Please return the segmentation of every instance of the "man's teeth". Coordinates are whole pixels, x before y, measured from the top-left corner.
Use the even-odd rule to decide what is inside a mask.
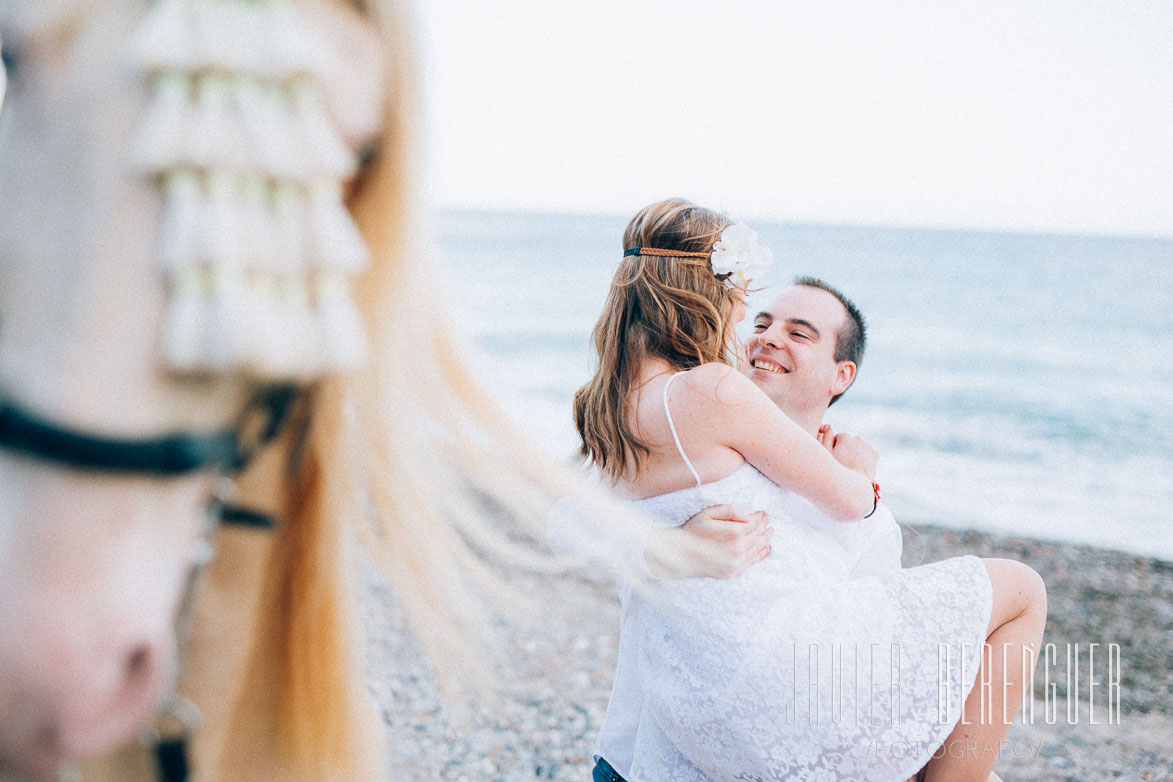
[[[751,363],[755,368],[774,373],[784,373],[784,370],[778,365],[772,363],[759,360],[756,360]]]

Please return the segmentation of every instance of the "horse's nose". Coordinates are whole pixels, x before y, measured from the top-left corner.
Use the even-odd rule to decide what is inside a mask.
[[[166,688],[171,681],[170,673],[173,668],[173,657],[162,643],[142,641],[114,653],[106,660],[99,660],[98,665],[108,668],[103,674],[94,675],[84,686],[91,688],[89,697],[79,697],[75,703],[65,702],[60,707],[57,735],[62,755],[67,758],[86,758],[106,750],[150,723],[164,696]]]
[[[156,482],[58,472],[7,461],[0,451],[0,779],[15,766],[27,768],[64,761],[82,761],[119,748],[147,726],[173,684],[176,667],[176,613],[182,601],[206,519],[205,507],[208,488],[205,481]]]
[[[84,655],[59,651],[39,661],[26,658],[28,664],[20,681],[8,682],[21,696],[0,705],[10,731],[0,746],[0,778],[7,769],[36,776],[51,774],[62,762],[90,758],[119,745],[151,722],[171,682],[174,655],[164,643],[142,641],[131,645]]]

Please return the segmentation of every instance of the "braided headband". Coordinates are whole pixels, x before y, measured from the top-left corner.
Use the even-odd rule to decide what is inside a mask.
[[[631,256],[659,256],[682,257],[698,257],[707,258],[711,256],[711,252],[684,251],[663,249],[635,247],[624,251],[624,257]]]

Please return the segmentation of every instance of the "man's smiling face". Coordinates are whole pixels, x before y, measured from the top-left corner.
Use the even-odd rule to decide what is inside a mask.
[[[781,408],[796,419],[809,416],[816,412],[820,417],[833,396],[843,392],[855,376],[855,364],[835,361],[836,339],[848,320],[847,309],[831,294],[821,289],[795,284],[783,290],[754,318],[752,332],[747,344],[750,366],[748,376]]]

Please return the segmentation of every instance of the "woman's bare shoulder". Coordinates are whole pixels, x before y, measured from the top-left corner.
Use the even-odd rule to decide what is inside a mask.
[[[681,375],[679,382],[688,390],[684,396],[695,397],[696,401],[720,402],[727,404],[737,403],[745,399],[747,394],[761,394],[760,390],[735,368],[723,363],[710,362],[691,369]]]

